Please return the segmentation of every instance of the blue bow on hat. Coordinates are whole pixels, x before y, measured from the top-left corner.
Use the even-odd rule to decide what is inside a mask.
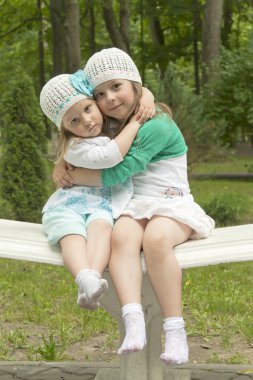
[[[88,81],[85,75],[83,70],[79,70],[75,73],[70,75],[69,80],[72,86],[79,92],[92,97],[93,95],[93,90]]]

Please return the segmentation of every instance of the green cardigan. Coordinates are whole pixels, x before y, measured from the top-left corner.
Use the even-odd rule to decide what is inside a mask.
[[[163,113],[145,123],[140,129],[130,149],[122,162],[111,168],[105,169],[102,170],[102,182],[104,186],[112,186],[124,182],[135,174],[146,170],[148,164],[175,157],[181,156],[187,152],[187,147],[183,135],[174,121],[164,113]]]

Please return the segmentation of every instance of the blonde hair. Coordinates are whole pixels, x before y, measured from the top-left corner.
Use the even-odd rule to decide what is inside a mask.
[[[67,149],[68,145],[69,142],[71,138],[75,138],[78,137],[64,127],[63,123],[62,123],[59,129],[59,133],[58,142],[56,150],[56,156],[55,163],[57,163],[63,159]]]

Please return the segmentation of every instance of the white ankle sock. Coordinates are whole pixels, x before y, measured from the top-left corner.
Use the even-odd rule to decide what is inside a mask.
[[[184,328],[185,324],[182,317],[175,317],[169,318],[164,319],[163,327],[165,334],[165,352],[160,356],[161,360],[168,364],[182,364],[187,362],[188,360],[189,351],[187,341],[187,336]]]
[[[101,279],[101,277],[100,273],[94,270],[88,269],[82,269],[77,275],[75,281],[77,283],[80,292],[79,297],[80,297],[84,292],[87,297],[88,300],[92,303],[96,303],[97,301],[103,294],[108,287],[108,283],[105,279]]]
[[[99,306],[100,308],[100,304],[97,300],[97,302],[94,302],[90,301],[85,293],[81,293],[81,292],[79,289],[78,292],[77,304],[82,308],[90,310],[96,310]]]
[[[126,335],[122,344],[118,351],[118,354],[130,353],[142,350],[146,343],[146,337],[145,322],[141,304],[133,303],[122,306],[122,316],[125,326],[125,331]]]

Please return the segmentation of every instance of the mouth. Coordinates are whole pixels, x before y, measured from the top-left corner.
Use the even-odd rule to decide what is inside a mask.
[[[95,124],[91,126],[90,127],[89,131],[91,132],[96,126],[96,124]]]
[[[113,111],[119,108],[122,104],[118,104],[120,105],[117,105],[109,109],[109,111]]]

